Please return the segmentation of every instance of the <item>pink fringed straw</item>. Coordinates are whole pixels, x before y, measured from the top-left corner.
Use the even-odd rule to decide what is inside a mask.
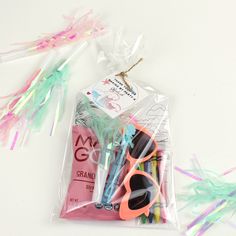
[[[69,20],[68,26],[64,29],[58,32],[49,34],[46,36],[32,42],[22,43],[24,45],[22,47],[6,52],[0,54],[0,63],[10,61],[27,56],[50,50],[54,48],[58,48],[72,43],[79,42],[93,38],[101,35],[105,32],[104,27],[100,20],[93,16],[92,11],[88,12],[79,18],[75,17],[67,17],[67,20]]]
[[[6,96],[0,97],[0,99],[10,99],[0,110],[1,111],[0,118],[0,144],[3,146],[8,146],[8,142],[13,131],[15,134],[12,141],[10,145],[10,150],[12,150],[15,148],[17,141],[19,137],[19,132],[18,130],[19,122],[23,124],[24,123],[22,117],[21,117],[14,113],[14,108],[27,90],[31,87],[32,84],[37,78],[40,75],[41,69],[38,69],[33,75],[25,84],[24,86],[15,93]]]
[[[78,19],[75,17],[69,17],[70,22],[68,26],[63,30],[57,33],[49,35],[44,38],[34,41],[31,45],[32,47],[36,46],[36,50],[41,51],[47,50],[48,49],[62,46],[80,40],[84,40],[98,36],[103,33],[104,29],[102,23],[92,16],[92,11],[90,11],[84,15],[80,18]]]

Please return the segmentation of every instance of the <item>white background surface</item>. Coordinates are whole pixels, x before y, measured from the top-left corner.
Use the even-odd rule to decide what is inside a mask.
[[[147,81],[151,84],[170,97],[171,127],[173,140],[174,162],[184,168],[189,167],[189,159],[194,152],[199,157],[204,167],[221,172],[235,165],[236,108],[236,35],[235,30],[236,16],[235,12],[236,6],[236,1],[204,0],[175,0],[130,1],[89,0],[85,1],[69,0],[64,1],[34,0],[0,0],[0,47],[1,51],[8,49],[11,43],[33,40],[41,33],[51,32],[59,29],[63,23],[61,16],[80,6],[92,8],[103,17],[111,27],[123,26],[132,33],[144,33],[148,48],[144,63],[132,72],[137,79]],[[42,236],[105,235],[123,235],[138,236],[153,235],[178,236],[178,232],[120,228],[114,228],[104,225],[73,224],[52,222],[50,217],[56,202],[60,171],[73,100],[76,92],[103,76],[103,72],[97,67],[95,55],[88,49],[80,58],[76,64],[70,83],[65,116],[54,137],[48,137],[48,129],[43,130],[40,134],[33,136],[31,141],[25,149],[11,152],[0,148],[0,236]],[[4,95],[20,86],[32,72],[42,57],[41,55],[0,66],[0,94]],[[219,236],[225,233],[229,236],[236,235],[236,230],[226,225],[220,224],[208,232],[209,236]],[[190,181],[176,173],[176,191],[180,192],[184,184]],[[233,173],[232,179],[236,179]]]

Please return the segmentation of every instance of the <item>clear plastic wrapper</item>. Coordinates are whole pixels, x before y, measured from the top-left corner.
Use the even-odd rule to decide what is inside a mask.
[[[160,228],[174,228],[178,226],[176,213],[170,140],[168,109],[168,98],[158,92],[150,86],[129,77],[122,78],[114,66],[113,72],[95,85],[89,87],[78,94],[76,101],[72,123],[70,128],[63,166],[62,178],[60,184],[60,203],[56,213],[61,218],[69,220],[98,220],[125,226],[138,226]],[[109,61],[108,70],[112,70],[110,65],[115,65],[120,57],[126,62],[122,68],[127,69],[139,56],[141,37],[138,37],[134,44],[130,45],[123,40],[119,40],[119,45],[115,44],[114,50],[109,54],[113,59],[116,54],[116,62],[108,58],[104,48],[103,61]],[[121,53],[123,47],[126,53]]]

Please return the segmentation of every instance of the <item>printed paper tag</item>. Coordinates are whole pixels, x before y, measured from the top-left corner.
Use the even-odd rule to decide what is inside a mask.
[[[128,89],[123,81],[120,77],[114,75],[110,75],[97,83],[89,87],[82,92],[101,109],[108,114],[111,118],[115,118],[124,112],[129,109],[135,104],[142,100],[148,95],[146,91],[137,85],[137,84],[130,80],[128,82],[131,88],[131,90]]]

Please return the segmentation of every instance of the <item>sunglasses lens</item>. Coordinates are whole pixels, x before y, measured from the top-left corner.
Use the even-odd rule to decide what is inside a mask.
[[[141,158],[143,158],[149,155],[153,152],[155,148],[155,144],[149,135],[139,130],[136,130],[136,132],[132,141],[133,145],[134,146],[129,148],[129,152],[132,157],[136,159]]]
[[[140,209],[148,205],[153,198],[157,192],[157,189],[153,186],[153,182],[149,178],[145,176],[140,174],[136,174],[131,177],[130,180],[131,195],[129,200],[128,205],[131,210],[135,210]]]

